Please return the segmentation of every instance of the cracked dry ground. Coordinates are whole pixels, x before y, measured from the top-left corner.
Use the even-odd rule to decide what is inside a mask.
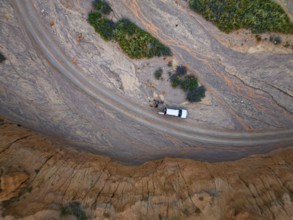
[[[53,142],[45,137],[6,121],[0,127],[0,170],[0,198],[3,220],[18,219],[59,219],[61,206],[73,201],[78,201],[90,219],[153,219],[239,219],[276,219],[289,220],[293,214],[293,170],[292,166],[293,160],[292,147],[282,151],[276,151],[269,154],[256,156],[233,162],[215,163],[198,162],[185,159],[175,159],[167,158],[146,163],[140,166],[126,166],[118,163],[108,158],[74,150],[59,143]]]

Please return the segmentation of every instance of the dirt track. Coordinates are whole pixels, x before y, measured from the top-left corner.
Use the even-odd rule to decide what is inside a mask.
[[[53,72],[57,72],[56,82],[63,91],[58,91],[57,97],[70,108],[69,112],[60,110],[58,106],[50,106],[55,112],[43,112],[36,109],[32,110],[41,116],[35,119],[35,124],[31,123],[25,115],[32,111],[31,106],[24,110],[23,116],[19,115],[14,119],[11,109],[13,105],[6,104],[6,108],[1,109],[2,114],[35,129],[55,135],[60,132],[59,137],[69,139],[73,143],[93,152],[106,154],[123,161],[141,162],[163,156],[179,156],[211,160],[225,160],[236,159],[254,153],[265,152],[277,147],[289,145],[293,141],[292,90],[292,79],[290,75],[292,55],[252,54],[241,54],[224,47],[208,33],[207,23],[195,15],[191,15],[182,10],[175,11],[172,5],[154,1],[150,4],[136,1],[126,1],[112,5],[120,8],[121,15],[115,15],[119,17],[124,13],[134,19],[172,48],[176,60],[185,64],[196,73],[218,104],[230,114],[237,130],[249,130],[258,128],[258,124],[264,124],[259,127],[263,130],[266,124],[270,131],[261,131],[251,133],[230,131],[224,131],[195,126],[196,121],[190,119],[186,122],[173,119],[169,120],[159,117],[153,112],[141,107],[104,87],[88,78],[81,68],[76,67],[64,53],[41,22],[31,1],[22,2],[18,1],[14,3],[18,8],[20,17],[34,44],[38,54],[42,54],[46,60],[53,68]],[[171,27],[164,29],[164,22],[157,22],[157,16],[148,16],[144,12],[155,8],[171,14],[183,13],[185,23],[192,22],[201,30],[196,32],[198,43],[179,35]],[[270,81],[275,78],[277,72],[282,72],[286,82],[276,80],[276,84],[272,85]],[[52,75],[48,74],[45,80],[52,81]],[[63,115],[58,121],[54,121],[57,114]],[[284,130],[271,130],[274,126]],[[6,101],[1,98],[1,104]],[[52,123],[47,121],[52,117]],[[23,96],[19,101],[24,102]],[[9,97],[8,90],[5,97]],[[51,125],[44,125],[46,121]],[[86,119],[86,124],[82,123]]]

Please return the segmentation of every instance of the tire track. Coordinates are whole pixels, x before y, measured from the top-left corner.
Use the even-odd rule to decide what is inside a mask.
[[[110,107],[118,112],[136,120],[136,122],[170,135],[193,141],[200,141],[208,144],[215,145],[220,144],[238,146],[252,146],[260,144],[282,143],[287,146],[291,145],[293,142],[293,130],[287,130],[269,131],[249,133],[250,132],[240,132],[224,131],[200,128],[201,127],[192,127],[186,124],[183,125],[171,123],[160,118],[156,115],[145,110],[127,100],[122,97],[113,94],[107,89],[101,85],[94,84],[83,75],[81,70],[80,70],[67,58],[64,55],[40,21],[31,1],[21,1],[13,0],[13,2],[20,15],[21,21],[26,29],[31,39],[38,45],[38,49],[49,63],[62,75],[87,94]]]

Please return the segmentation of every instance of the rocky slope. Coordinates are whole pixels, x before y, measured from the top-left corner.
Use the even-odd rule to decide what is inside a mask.
[[[208,163],[184,159],[168,158],[146,163],[140,166],[127,166],[116,162],[108,158],[77,151],[60,143],[54,142],[46,137],[8,122],[2,122],[0,128],[0,165],[1,169],[0,192],[2,219],[74,219],[74,216],[61,216],[61,208],[74,201],[78,202],[81,206],[80,212],[85,212],[89,219],[290,219],[293,215],[293,152],[293,148],[276,151],[266,155],[259,155],[233,162],[217,163]],[[81,214],[79,219],[83,219]]]

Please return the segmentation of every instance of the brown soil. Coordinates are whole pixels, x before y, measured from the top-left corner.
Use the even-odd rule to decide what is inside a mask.
[[[168,158],[146,163],[140,166],[127,166],[116,162],[108,158],[78,151],[59,143],[50,141],[48,138],[13,124],[6,122],[0,126],[0,165],[1,169],[0,186],[0,194],[3,219],[59,219],[61,207],[75,200],[80,203],[84,211],[90,219],[194,219],[274,219],[289,220],[293,214],[293,181],[293,147],[280,151],[275,151],[269,154],[249,157],[235,162],[215,163],[208,163],[183,159]]]

